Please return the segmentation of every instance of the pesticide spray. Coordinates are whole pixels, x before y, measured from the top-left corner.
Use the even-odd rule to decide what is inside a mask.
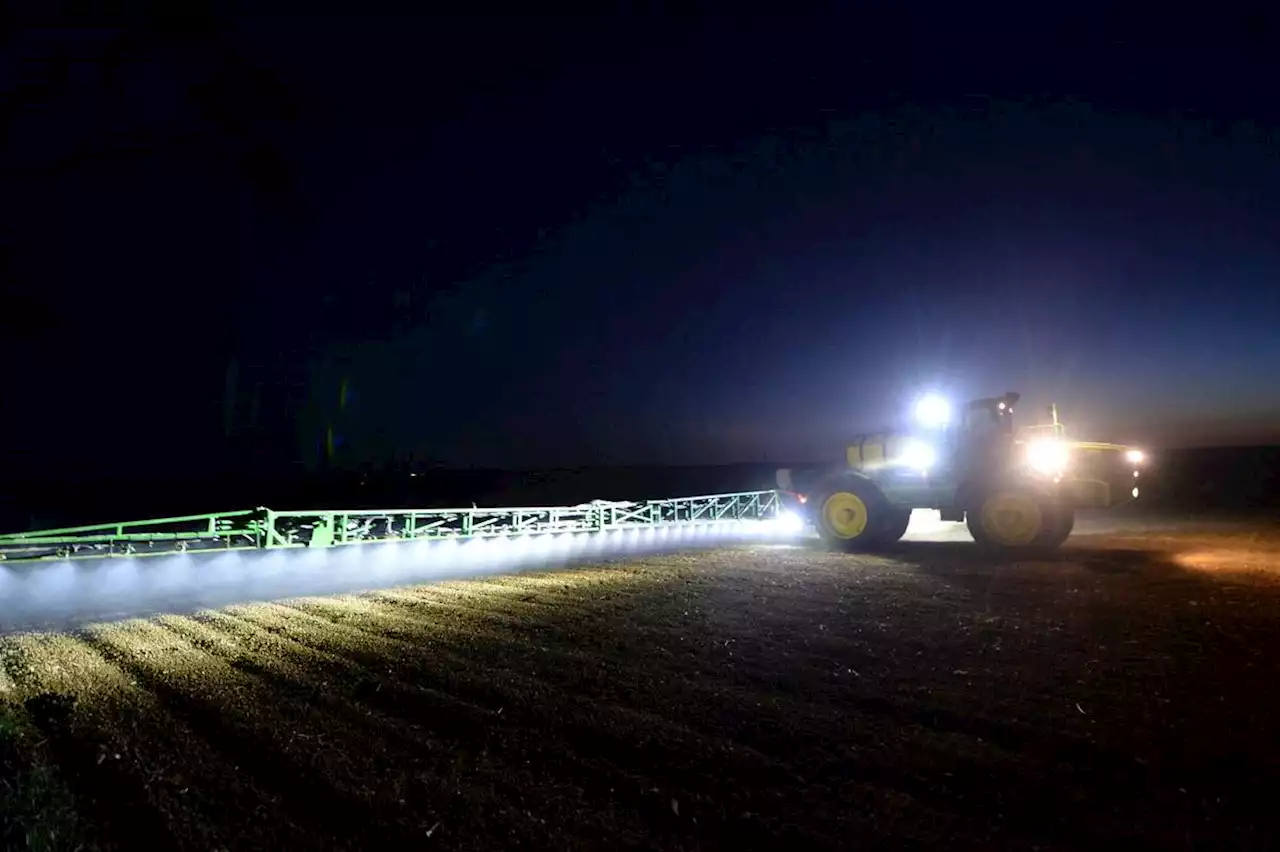
[[[246,512],[0,535],[0,633],[40,629],[65,629],[86,623],[220,607],[238,603],[357,592],[448,579],[558,568],[678,550],[752,542],[794,540],[803,525],[782,507],[773,491],[635,503],[592,503],[574,507],[334,512]]]

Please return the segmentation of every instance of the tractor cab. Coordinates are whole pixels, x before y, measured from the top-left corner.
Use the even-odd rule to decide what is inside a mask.
[[[966,406],[963,426],[966,432],[981,434],[995,432],[1000,434],[1011,435],[1013,431],[1012,418],[1014,407],[1020,398],[1018,393],[1010,392],[1000,396],[973,400]]]
[[[1014,432],[1012,417],[1015,405],[1021,397],[1018,393],[1010,392],[1001,396],[976,399],[969,402],[959,411],[959,417],[953,417],[949,408],[934,397],[923,398],[917,406],[914,425],[909,433],[939,449],[937,468],[951,469],[953,460],[973,457],[976,450],[980,456],[1001,452],[1011,444]]]
[[[1020,397],[1019,393],[1009,392],[1001,396],[976,399],[966,405],[951,437],[951,453],[958,463],[955,473],[962,475],[968,473],[970,468],[990,469],[1007,462],[1013,442],[1013,411]]]

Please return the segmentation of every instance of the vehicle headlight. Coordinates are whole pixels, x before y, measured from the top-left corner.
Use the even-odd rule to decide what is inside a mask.
[[[919,399],[916,404],[915,413],[918,424],[928,428],[940,428],[949,424],[951,417],[951,406],[946,399],[936,394],[927,394]]]
[[[922,471],[926,471],[937,462],[937,451],[929,444],[918,439],[908,441],[903,445],[898,462],[904,466]]]
[[[1069,458],[1069,448],[1063,442],[1054,440],[1032,441],[1027,448],[1027,463],[1031,468],[1039,473],[1057,475],[1064,471],[1068,464]]]
[[[1145,459],[1145,455],[1143,451],[1136,449],[1129,449],[1125,455],[1126,461],[1131,464],[1141,464]]]

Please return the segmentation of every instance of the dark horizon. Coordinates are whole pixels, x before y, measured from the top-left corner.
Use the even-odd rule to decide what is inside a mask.
[[[51,471],[111,479],[149,467],[163,472],[380,466],[412,457],[466,469],[829,459],[849,436],[895,422],[913,393],[937,388],[959,399],[1020,390],[1026,419],[1053,400],[1081,436],[1155,448],[1280,443],[1280,336],[1280,177],[1274,132],[1280,112],[1263,81],[1280,78],[1275,23],[1267,16],[1028,15],[847,10],[779,18],[641,13],[504,17],[407,15],[306,16],[282,4],[246,10],[211,2],[164,21],[149,13],[13,20],[0,42],[0,60],[25,70],[6,108],[0,355],[8,368],[2,467],[17,477]]]

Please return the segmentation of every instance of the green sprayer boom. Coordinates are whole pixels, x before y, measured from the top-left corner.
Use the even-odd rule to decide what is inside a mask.
[[[272,510],[267,508],[25,532],[0,535],[0,559],[6,563],[52,560],[134,557],[180,553],[299,548],[327,548],[378,543],[453,540],[585,533],[771,521],[780,514],[780,500],[777,491],[758,491],[633,502],[595,501],[581,505],[548,507],[363,510]]]

